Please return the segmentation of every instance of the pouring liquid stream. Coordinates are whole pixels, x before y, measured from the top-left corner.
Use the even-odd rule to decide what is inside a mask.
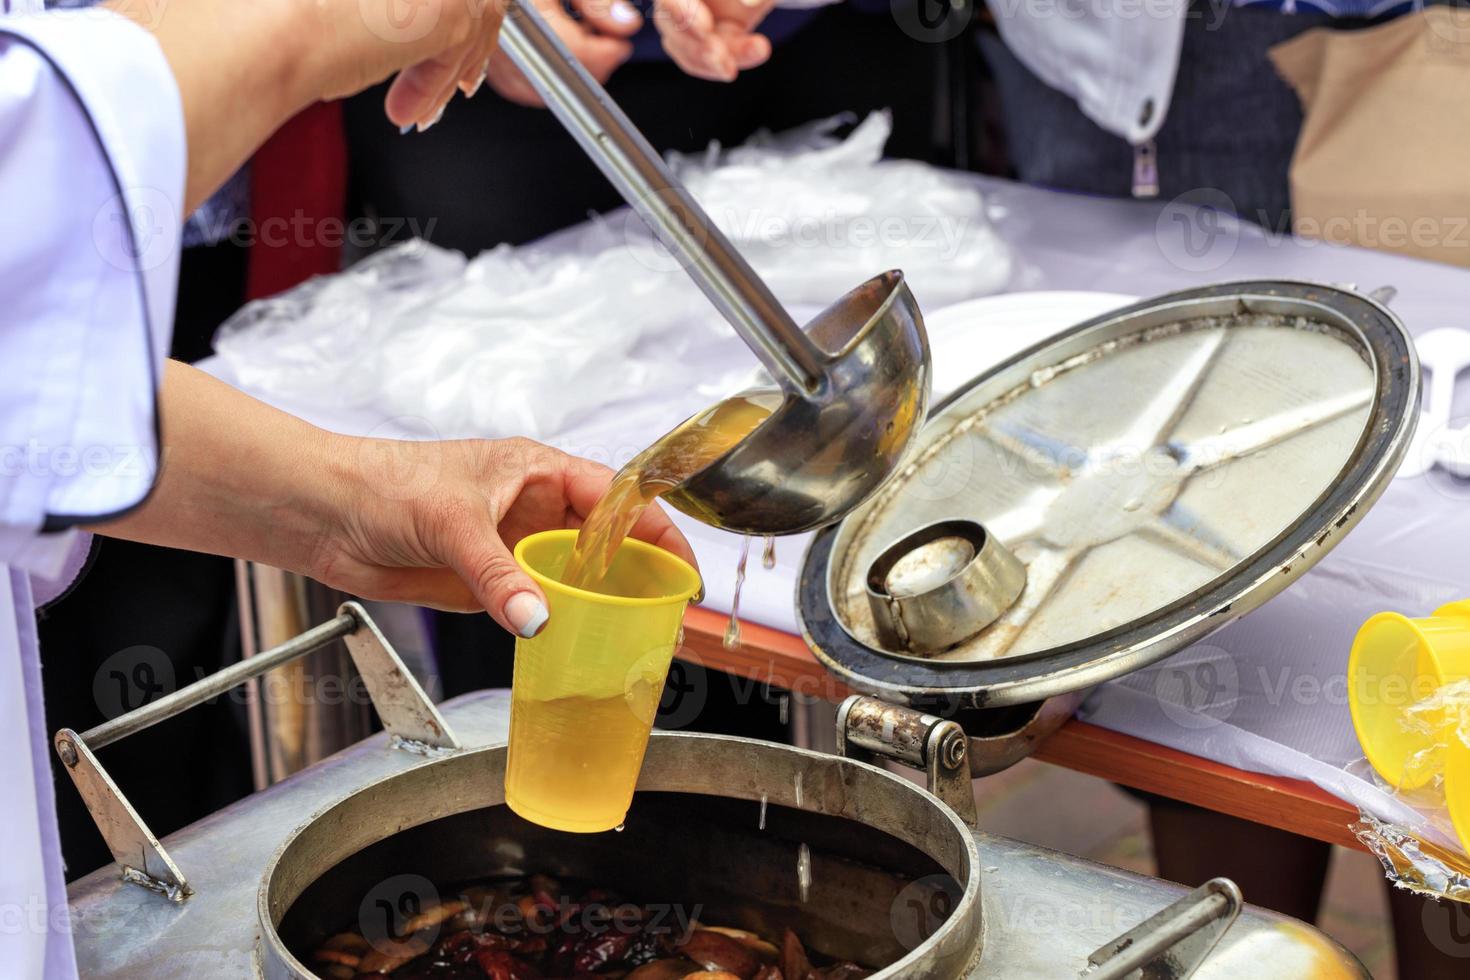
[[[560,697],[536,702],[533,709],[523,704],[512,710],[511,742],[519,747],[519,790],[524,806],[553,813],[577,812],[587,821],[621,829],[627,772],[641,761],[666,681],[664,673],[633,668],[620,691]],[[776,391],[743,393],[712,406],[668,433],[622,468],[587,517],[561,578],[564,583],[586,590],[601,591],[612,559],[646,507],[656,498],[720,458],[764,421],[781,402],[783,395]],[[533,717],[537,719],[537,737],[521,730]],[[565,733],[566,738],[545,739],[546,731]],[[579,736],[590,729],[600,734],[595,740]],[[566,765],[568,754],[577,760],[575,765]]]
[[[735,584],[729,621],[723,639],[723,646],[727,649],[737,649],[740,644],[740,632],[739,611],[740,597],[745,583],[750,544],[750,535],[745,535],[742,541],[740,556],[737,563]]]
[[[562,576],[562,581],[575,588],[597,591],[621,543],[632,530],[644,509],[658,496],[669,491],[722,457],[766,420],[783,399],[780,393],[773,390],[747,392],[730,397],[690,418],[634,457],[617,473],[606,492],[592,509],[579,533],[573,553]]]

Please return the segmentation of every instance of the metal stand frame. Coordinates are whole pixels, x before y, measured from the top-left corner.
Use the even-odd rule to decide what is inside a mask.
[[[232,688],[340,639],[344,641],[382,722],[396,748],[421,755],[461,748],[436,708],[364,609],[357,602],[342,603],[336,617],[283,643],[80,734],[66,727],[58,731],[53,742],[121,871],[123,880],[162,894],[177,903],[193,894],[186,878],[98,760],[93,751],[221,695]]]

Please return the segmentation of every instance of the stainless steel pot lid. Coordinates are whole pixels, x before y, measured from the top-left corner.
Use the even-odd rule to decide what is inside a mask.
[[[1379,496],[1403,457],[1418,413],[1419,369],[1410,339],[1399,320],[1379,303],[1345,289],[1282,280],[1224,284],[1160,296],[1088,321],[982,374],[934,408],[908,464],[863,508],[814,537],[798,585],[797,614],[809,644],[823,663],[857,689],[901,700],[957,699],[962,707],[1024,703],[1080,689],[1136,669],[1179,650],[1280,592],[1325,554]],[[883,648],[866,593],[868,567],[887,546],[919,528],[947,518],[979,521],[1027,565],[1027,586],[1018,601],[992,625],[946,652],[925,659]]]

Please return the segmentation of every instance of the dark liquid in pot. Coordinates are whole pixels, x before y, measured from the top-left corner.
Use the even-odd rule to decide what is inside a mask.
[[[750,980],[862,980],[872,971],[845,960],[814,963],[794,931],[775,938],[700,922],[701,906],[630,903],[604,888],[586,885],[573,886],[542,875],[483,880],[457,889],[455,895],[423,904],[414,900],[365,902],[355,925],[330,937],[310,955],[311,966],[323,977],[339,978],[392,976],[397,980],[621,980],[678,980],[708,972]]]

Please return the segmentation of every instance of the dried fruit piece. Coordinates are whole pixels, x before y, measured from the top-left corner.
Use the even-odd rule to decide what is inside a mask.
[[[698,967],[693,962],[683,959],[661,959],[638,967],[626,976],[623,980],[682,980],[682,978],[698,971]]]
[[[337,964],[349,967],[356,967],[359,963],[361,958],[358,954],[323,947],[313,954],[314,961],[330,964]]]
[[[319,948],[323,950],[334,950],[354,953],[360,956],[369,951],[371,947],[368,941],[360,934],[353,932],[343,932],[334,935],[325,940]]]
[[[459,900],[451,900],[442,902],[427,909],[414,916],[406,922],[403,930],[404,934],[412,934],[436,926],[467,908],[467,902]]]
[[[679,946],[679,952],[709,971],[722,971],[736,975],[741,980],[751,980],[763,964],[755,952],[739,941],[721,933],[706,929],[701,929],[693,932],[687,940]]]
[[[389,940],[380,942],[360,960],[358,967],[359,973],[391,973],[429,950],[432,944],[432,937],[427,933],[419,933],[402,940]]]
[[[782,943],[780,965],[785,980],[812,980],[813,968],[799,939],[793,931],[788,928],[784,934]]]
[[[775,959],[779,954],[778,948],[758,935],[748,931],[729,927],[709,926],[701,926],[704,930],[721,934],[737,940],[763,957],[771,959]]]

